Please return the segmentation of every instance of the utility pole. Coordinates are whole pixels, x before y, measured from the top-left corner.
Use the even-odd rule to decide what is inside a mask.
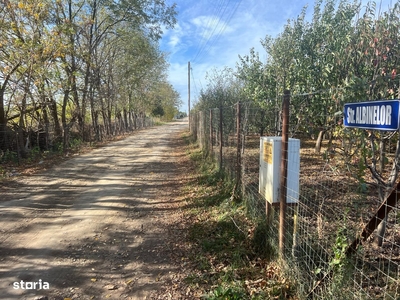
[[[190,60],[188,63],[188,111],[189,127],[189,132],[191,128],[190,126],[191,126],[190,109]]]

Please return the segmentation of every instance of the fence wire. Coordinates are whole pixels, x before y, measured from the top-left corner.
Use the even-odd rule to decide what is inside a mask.
[[[375,139],[375,144],[383,143],[385,162],[378,171],[386,179],[395,166],[389,162],[394,160],[398,133],[373,133],[355,129],[349,130],[343,128],[341,121],[342,115],[335,110],[325,111],[318,117],[311,115],[307,107],[317,97],[323,98],[323,95],[302,95],[291,99],[291,111],[296,111],[296,114],[291,113],[289,131],[291,137],[300,139],[300,182],[299,195],[299,203],[287,206],[284,257],[291,275],[296,280],[300,297],[312,299],[400,299],[400,211],[396,200],[394,205],[386,205],[387,210],[391,210],[386,221],[386,228],[381,246],[377,245],[377,231],[360,244],[353,253],[349,254],[350,245],[364,233],[364,229],[390,191],[383,188],[365,164],[379,165],[379,152],[377,148],[368,154],[362,152],[361,144]],[[277,105],[265,109],[251,101],[232,106],[215,108],[205,111],[191,113],[191,131],[206,154],[217,162],[219,166],[233,179],[240,179],[241,192],[250,214],[255,219],[266,218],[266,211],[271,209],[259,192],[260,160],[260,136],[279,136],[281,132],[281,110]],[[269,222],[271,239],[277,246],[279,233],[279,207],[274,207]],[[317,139],[321,133],[324,137],[319,148]],[[380,192],[384,191],[387,195],[383,196]],[[373,160],[376,155],[378,163]],[[325,122],[318,123],[318,119]]]

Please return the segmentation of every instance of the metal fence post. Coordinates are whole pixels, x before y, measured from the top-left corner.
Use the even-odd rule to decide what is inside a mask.
[[[283,257],[284,256],[285,246],[286,220],[286,207],[287,185],[288,161],[287,163],[288,155],[288,139],[289,117],[290,91],[285,89],[283,98],[282,109],[282,133],[281,156],[281,167],[280,190],[280,215],[279,238],[279,246],[280,256]]]

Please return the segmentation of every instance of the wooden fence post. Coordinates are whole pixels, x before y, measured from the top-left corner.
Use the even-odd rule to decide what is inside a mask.
[[[212,109],[210,109],[210,114],[209,119],[210,117],[209,125],[210,129],[209,132],[210,148],[210,154],[213,159],[214,159],[213,156],[213,124],[212,120],[213,116]]]
[[[223,110],[222,106],[220,106],[219,111],[219,147],[220,145],[219,154],[219,171],[222,171],[223,163],[223,125]]]
[[[201,149],[204,150],[204,145],[203,136],[204,132],[203,123],[203,111],[199,111],[198,130],[198,141]]]
[[[238,189],[239,185],[241,178],[241,104],[239,101],[236,106],[237,108],[237,129],[237,157],[236,176],[237,187]]]
[[[236,172],[235,185],[231,196],[231,200],[235,200],[238,199],[238,191],[240,191],[241,175],[241,122],[241,105],[239,101],[236,105],[236,123],[237,147],[236,168]]]
[[[285,246],[286,222],[286,206],[287,189],[288,157],[288,141],[289,119],[290,90],[285,90],[283,99],[282,108],[282,132],[281,155],[281,167],[280,190],[280,216],[279,239],[279,246],[280,256],[284,258]]]

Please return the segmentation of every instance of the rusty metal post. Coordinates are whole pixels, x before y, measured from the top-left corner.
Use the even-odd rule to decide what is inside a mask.
[[[285,90],[283,99],[282,108],[282,132],[281,155],[281,165],[280,172],[281,170],[280,187],[280,216],[279,239],[279,246],[280,256],[283,257],[284,256],[285,248],[286,221],[286,207],[287,187],[288,159],[288,142],[289,120],[289,114],[290,94],[290,90]]]

